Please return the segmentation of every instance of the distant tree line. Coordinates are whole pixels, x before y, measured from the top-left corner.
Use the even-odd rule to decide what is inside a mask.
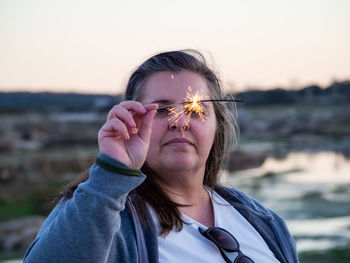
[[[83,94],[73,93],[58,93],[44,92],[40,93],[20,92],[0,92],[0,112],[7,112],[36,111],[44,112],[61,111],[108,111],[114,104],[119,103],[122,99],[122,95],[118,95],[114,96],[110,95]],[[303,104],[307,103],[318,104],[341,104],[350,102],[350,81],[335,82],[325,89],[315,85],[308,86],[298,90],[286,90],[281,88],[268,90],[250,90],[234,94],[230,94],[239,99],[243,100],[245,105],[265,105],[288,104]]]
[[[89,94],[69,93],[63,93],[41,92],[37,93],[27,92],[0,92],[0,111],[10,112],[33,111],[50,112],[65,111],[69,112],[84,111],[103,111],[107,108],[121,101],[121,96],[119,95],[114,96],[110,95]]]
[[[251,90],[233,94],[236,98],[243,100],[245,105],[256,105],[279,104],[299,104],[310,103],[323,104],[346,103],[350,103],[350,81],[345,81],[343,82],[334,82],[328,87],[324,89],[317,85],[308,86],[298,90],[273,89],[264,91],[260,90]]]

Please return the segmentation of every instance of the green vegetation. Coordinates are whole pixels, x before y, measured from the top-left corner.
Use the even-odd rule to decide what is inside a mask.
[[[0,262],[2,262],[8,260],[18,259],[23,259],[24,255],[26,251],[25,249],[15,249],[17,250],[5,251],[3,249],[0,253]]]
[[[350,134],[350,123],[335,123],[337,124],[332,124],[324,127],[324,130],[328,132],[328,133],[345,134]]]
[[[52,208],[51,204],[54,199],[50,198],[46,195],[39,193],[41,194],[36,194],[25,200],[16,201],[12,202],[0,202],[0,222],[12,219],[20,218],[28,216],[37,215],[41,215],[45,216],[49,213]]]
[[[0,222],[12,219],[20,218],[28,216],[36,215],[40,215],[47,216],[53,208],[55,198],[58,193],[63,190],[68,183],[67,181],[58,181],[48,185],[46,189],[31,195],[31,197],[24,200],[18,200],[10,202],[0,201]]]
[[[0,222],[5,221],[11,219],[19,218],[32,215],[36,213],[36,202],[30,201],[29,200],[25,202],[12,202],[10,203],[0,202]]]
[[[340,263],[346,263],[350,262],[350,247],[346,247],[342,248],[338,248],[326,250],[315,251],[311,251],[303,252],[299,253],[299,258],[300,262],[305,263],[331,263],[335,262]]]

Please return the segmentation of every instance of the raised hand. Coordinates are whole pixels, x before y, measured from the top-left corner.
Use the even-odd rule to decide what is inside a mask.
[[[101,128],[98,134],[98,139],[99,149],[101,153],[105,153],[135,169],[140,169],[146,158],[150,139],[152,123],[154,117],[158,106],[155,104],[142,105],[141,103],[134,101],[124,101],[112,108],[107,116],[107,120]]]

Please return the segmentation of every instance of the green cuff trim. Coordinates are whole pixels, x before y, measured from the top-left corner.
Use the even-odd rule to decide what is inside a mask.
[[[106,169],[107,170],[118,173],[131,176],[139,176],[141,175],[141,171],[139,170],[126,167],[124,167],[112,165],[104,161],[98,157],[97,156],[95,163],[101,167]]]

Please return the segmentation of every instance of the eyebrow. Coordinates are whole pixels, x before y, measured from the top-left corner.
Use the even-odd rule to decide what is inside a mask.
[[[172,101],[168,99],[158,99],[152,102],[153,103],[162,104],[171,103]]]

